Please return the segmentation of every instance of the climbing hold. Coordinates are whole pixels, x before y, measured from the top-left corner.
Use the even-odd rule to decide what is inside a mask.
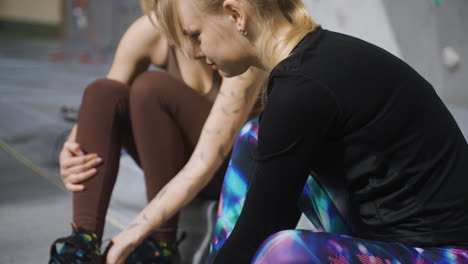
[[[453,70],[457,68],[459,66],[460,62],[460,56],[454,48],[450,46],[447,46],[443,49],[442,54],[443,61],[445,65],[449,70]]]

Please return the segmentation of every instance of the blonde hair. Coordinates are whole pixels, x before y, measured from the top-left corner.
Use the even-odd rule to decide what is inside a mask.
[[[155,24],[150,13],[154,12],[161,31],[166,37],[170,45],[180,48],[185,55],[189,55],[189,51],[191,47],[191,43],[183,33],[181,25],[176,15],[172,4],[173,0],[165,0],[161,1],[157,0],[140,0],[140,4],[143,12],[150,17],[151,22]]]
[[[267,28],[272,28],[274,22],[272,18],[275,10],[280,10],[282,14],[294,27],[287,35],[276,39],[276,41],[266,41],[265,46],[261,50],[264,52],[273,51],[273,54],[260,54],[262,60],[267,68],[271,69],[277,64],[288,56],[289,53],[306,34],[316,29],[319,26],[313,21],[303,3],[302,0],[250,0],[246,2],[252,6],[260,20]],[[155,12],[163,31],[170,43],[178,47],[187,52],[191,44],[187,37],[183,33],[179,22],[174,12],[174,9],[172,4],[173,0],[152,0],[156,1]],[[224,0],[197,0],[202,10],[211,14],[216,14],[222,7]],[[151,0],[140,0],[143,1],[153,1]]]
[[[308,33],[315,30],[318,26],[312,19],[309,14],[302,1],[303,0],[253,0],[253,5],[257,2],[262,2],[262,5],[257,5],[257,12],[263,12],[259,14],[266,25],[271,25],[272,19],[267,19],[273,15],[271,14],[272,10],[264,7],[269,2],[274,2],[270,4],[276,4],[284,16],[294,27],[283,37],[279,38],[273,42],[265,42],[266,47],[271,45],[271,48],[265,47],[261,51],[266,52],[273,50],[273,54],[261,54],[262,61],[264,61],[267,67],[271,69],[277,64],[288,56],[292,50],[303,38]]]
[[[287,35],[279,38],[272,38],[277,41],[265,41],[261,50],[260,58],[266,68],[271,70],[280,62],[286,58],[293,49],[307,33],[315,30],[319,25],[313,21],[303,3],[302,0],[250,0],[245,1],[252,6],[257,16],[266,29],[265,32],[272,32],[274,25],[274,12],[279,10],[289,23],[293,25],[292,30],[287,33]],[[212,14],[216,14],[222,7],[224,0],[198,0],[202,9]],[[265,105],[267,98],[267,79],[265,79],[259,92],[259,100],[254,109],[262,109]]]
[[[259,55],[267,68],[271,69],[277,64],[288,56],[290,52],[305,35],[310,32],[315,30],[318,26],[312,19],[309,14],[302,1],[303,0],[250,0],[246,2],[252,6],[257,16],[267,29],[272,29],[274,20],[274,14],[275,10],[279,10],[284,17],[295,27],[285,36],[276,39],[276,41],[264,41],[264,47],[260,50],[264,53]],[[213,13],[217,12],[222,7],[224,0],[199,0],[203,9]],[[265,32],[271,32],[271,30],[265,30]],[[270,52],[273,51],[273,54],[265,52]]]
[[[268,29],[272,29],[274,20],[274,12],[279,10],[286,19],[293,25],[293,29],[285,36],[278,38],[273,42],[265,41],[260,56],[266,67],[271,69],[288,56],[290,52],[305,35],[310,32],[315,30],[319,25],[313,21],[303,3],[302,0],[248,0],[247,3],[253,7],[260,20]],[[171,45],[181,48],[184,53],[188,55],[191,48],[191,42],[187,36],[183,34],[182,28],[180,22],[177,18],[173,4],[173,0],[141,0],[143,9],[147,12],[153,9],[163,32]],[[224,0],[197,0],[199,5],[203,11],[212,14],[216,14],[222,7]],[[262,102],[254,108],[262,108],[266,100],[266,79],[260,92],[259,96]],[[266,53],[273,50],[273,54]],[[154,5],[148,5],[150,1]],[[271,30],[266,30],[266,32],[271,32]]]
[[[144,14],[149,15],[152,10],[153,10],[154,6],[154,1],[152,0],[140,0],[140,5],[142,10]]]

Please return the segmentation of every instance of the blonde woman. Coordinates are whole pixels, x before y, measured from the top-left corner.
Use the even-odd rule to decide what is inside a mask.
[[[222,75],[228,77],[245,74],[253,65],[269,73],[265,108],[260,118],[255,168],[242,210],[234,228],[213,258],[215,264],[273,263],[468,263],[468,176],[468,146],[456,123],[430,84],[404,62],[387,52],[362,40],[323,29],[313,22],[300,0],[157,0],[157,15],[171,43],[216,66]],[[113,239],[114,245],[109,252],[107,263],[120,263],[135,244],[200,191],[209,177],[197,176],[183,171],[167,185],[167,192],[151,202],[135,220],[133,229],[122,233]],[[347,234],[333,232],[334,220],[323,226],[323,232],[293,230],[298,214],[296,203],[310,175],[326,193],[334,194],[336,189],[344,188],[345,195],[329,202],[330,206],[349,227]],[[356,214],[358,219],[345,217]],[[234,206],[242,205],[243,198]]]
[[[193,161],[186,166],[189,177],[204,178],[202,196],[214,199],[218,199],[232,143],[236,134],[252,112],[256,96],[246,95],[252,86],[260,86],[265,75],[260,71],[253,69],[240,77],[227,79],[218,74],[216,67],[186,56],[171,46],[162,33],[156,17],[144,16],[135,21],[128,29],[119,43],[112,66],[106,78],[94,81],[85,90],[82,101],[79,120],[62,150],[60,157],[61,173],[65,187],[73,193],[73,232],[70,236],[57,240],[52,247],[50,264],[95,263],[100,255],[100,247],[107,209],[118,171],[121,148],[125,149],[143,169],[148,201],[167,192],[163,187],[182,169],[197,144],[197,162]],[[176,244],[177,216],[173,213],[144,236],[125,263],[151,263],[170,264],[178,262],[179,256]],[[151,63],[168,71],[147,71]],[[182,191],[186,194],[186,182],[180,182]],[[193,198],[198,194],[198,190],[190,194]],[[56,243],[65,245],[57,250]]]

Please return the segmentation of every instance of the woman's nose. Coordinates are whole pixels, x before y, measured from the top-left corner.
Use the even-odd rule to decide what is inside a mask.
[[[200,45],[194,45],[193,52],[193,57],[196,59],[201,59],[205,57],[204,53],[202,51],[199,46]]]

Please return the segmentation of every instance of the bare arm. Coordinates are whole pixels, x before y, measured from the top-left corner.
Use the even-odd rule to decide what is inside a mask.
[[[114,247],[119,248],[119,243],[133,246],[146,237],[153,230],[179,211],[184,205],[191,201],[212,178],[214,173],[222,163],[231,148],[238,133],[248,117],[255,102],[260,87],[267,74],[259,69],[252,68],[242,75],[234,78],[224,79],[218,95],[206,122],[202,130],[200,138],[191,157],[185,166],[161,191],[132,222],[123,232],[113,239]],[[108,256],[108,263],[115,263],[119,253],[114,253],[112,249]],[[120,250],[128,251],[123,245]]]
[[[107,78],[115,80],[123,83],[129,85],[132,83],[136,76],[145,71],[151,63],[152,63],[158,66],[164,66],[167,59],[167,54],[168,44],[165,38],[162,36],[157,24],[152,24],[150,18],[145,15],[136,20],[128,29],[119,42],[111,68],[107,76]],[[153,16],[153,21],[157,22],[156,18]]]

